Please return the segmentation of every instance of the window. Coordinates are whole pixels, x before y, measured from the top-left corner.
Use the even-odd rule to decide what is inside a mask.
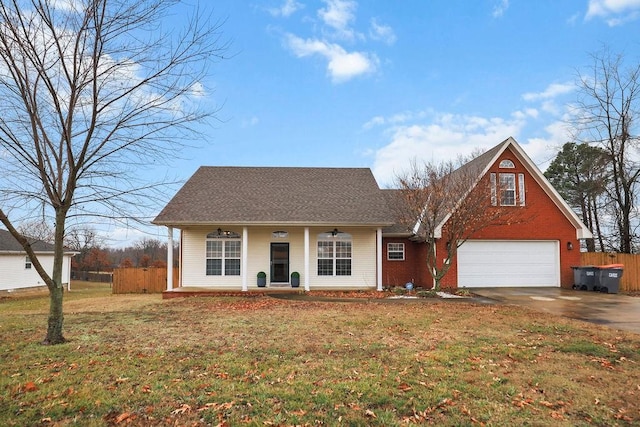
[[[499,165],[499,168],[515,168],[515,164],[510,160],[502,160]]]
[[[491,202],[492,206],[497,206],[499,201],[500,206],[517,206],[515,205],[525,206],[526,199],[525,180],[524,173],[517,173],[517,195],[516,192],[516,173],[491,173],[490,176]]]
[[[241,268],[241,242],[237,233],[229,232],[222,232],[218,231],[207,235],[206,246],[206,276],[239,276]]]
[[[320,276],[350,276],[352,265],[352,248],[351,235],[343,232],[330,232],[318,234],[317,251],[317,274]]]
[[[26,256],[25,259],[25,269],[30,269],[32,268],[32,264],[30,259],[29,256]]]
[[[516,202],[516,195],[515,174],[511,173],[499,173],[500,195],[500,204],[503,206],[515,206]]]
[[[387,248],[387,260],[405,260],[405,248],[404,243],[388,243]]]

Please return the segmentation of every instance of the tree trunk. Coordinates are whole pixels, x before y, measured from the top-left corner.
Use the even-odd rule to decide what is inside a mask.
[[[66,341],[62,333],[63,323],[63,293],[64,291],[62,283],[56,283],[56,287],[49,289],[50,301],[50,307],[48,321],[48,325],[46,337],[42,343],[46,345],[51,345],[63,343]]]
[[[48,322],[47,334],[43,343],[50,345],[62,343],[66,341],[62,333],[63,325],[63,295],[64,289],[62,281],[62,275],[64,256],[64,237],[67,207],[59,207],[56,211],[53,271],[51,277],[52,283],[48,284],[50,296],[50,306]]]

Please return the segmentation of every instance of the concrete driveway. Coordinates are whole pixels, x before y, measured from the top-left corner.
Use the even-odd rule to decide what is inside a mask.
[[[540,311],[585,321],[617,329],[640,333],[640,297],[632,297],[620,294],[605,294],[597,292],[554,288],[473,288],[472,292],[484,298],[504,304],[512,304],[524,306]]]

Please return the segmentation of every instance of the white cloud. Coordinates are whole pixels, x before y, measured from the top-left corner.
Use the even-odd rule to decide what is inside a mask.
[[[334,83],[338,83],[346,81],[358,76],[374,72],[377,68],[379,61],[377,57],[373,54],[362,52],[348,52],[339,45],[316,39],[303,39],[292,34],[287,34],[285,39],[287,47],[298,57],[304,57],[318,55],[327,60],[327,71]]]
[[[499,0],[499,1],[494,7],[492,12],[492,16],[495,18],[499,18],[503,16],[506,11],[509,7],[509,0]]]
[[[411,111],[404,111],[393,115],[389,117],[379,116],[374,117],[363,125],[363,130],[368,130],[374,127],[385,125],[397,126],[408,122],[426,118],[433,111],[426,110],[417,112]]]
[[[609,26],[617,26],[638,19],[640,16],[640,0],[590,0],[585,18],[588,20],[594,18],[601,18],[605,20]]]
[[[517,136],[526,123],[521,114],[515,114],[509,119],[493,118],[445,113],[436,115],[431,122],[398,127],[394,129],[389,144],[376,151],[373,167],[374,174],[381,185],[391,185],[396,175],[406,170],[412,160],[438,162],[456,159],[460,155],[468,155],[478,148],[489,149],[510,136]]]
[[[531,92],[523,94],[522,97],[525,101],[534,101],[547,100],[555,98],[559,96],[564,95],[571,92],[576,89],[574,83],[552,83],[542,92],[537,93]]]
[[[356,35],[350,25],[355,18],[355,12],[357,8],[357,2],[350,0],[324,0],[327,7],[318,10],[318,15],[325,24],[333,29],[337,37],[352,40]]]
[[[288,17],[304,7],[304,5],[295,0],[285,0],[283,4],[280,7],[267,9],[271,15],[276,16]]]
[[[377,19],[373,18],[371,21],[371,24],[369,33],[370,37],[374,40],[382,41],[388,45],[392,45],[396,42],[397,38],[394,31],[390,26],[378,23]]]
[[[315,35],[306,38],[289,32],[283,32],[283,45],[299,58],[314,56],[319,56],[326,60],[327,74],[331,79],[333,83],[345,82],[359,76],[376,72],[381,63],[378,56],[372,51],[345,47],[345,44],[365,43],[372,40],[381,41],[388,44],[393,44],[396,39],[395,33],[390,26],[379,23],[375,18],[370,21],[369,35],[356,31],[354,25],[358,3],[354,0],[322,0],[324,5],[316,11],[319,20],[313,21],[314,25],[312,29]],[[287,0],[285,5],[299,5],[293,0]],[[305,23],[312,22],[306,18]],[[280,8],[277,13],[282,13]]]
[[[521,139],[520,135],[535,121],[534,129],[540,129],[540,113],[537,109],[529,108],[512,112],[508,118],[446,113],[439,113],[424,111],[414,113],[404,112],[389,117],[377,116],[368,122],[368,130],[374,126],[389,126],[381,132],[387,139],[386,145],[370,153],[373,157],[373,173],[381,186],[392,186],[397,175],[406,171],[412,160],[440,162],[454,160],[461,156],[467,156],[479,149],[489,149],[511,136],[515,138],[540,169],[544,171],[562,145],[570,139],[570,132],[562,116],[554,116],[550,118],[542,133],[534,137]],[[408,120],[399,125],[394,121],[401,117]]]
[[[244,128],[252,127],[258,125],[260,121],[258,117],[256,116],[251,116],[251,117],[243,119],[240,125]]]
[[[207,95],[207,92],[203,84],[199,82],[196,82],[191,86],[190,91],[190,96],[192,96],[198,98],[203,97]]]

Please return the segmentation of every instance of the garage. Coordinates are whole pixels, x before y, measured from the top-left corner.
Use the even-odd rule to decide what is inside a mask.
[[[560,287],[560,266],[559,241],[490,241],[468,240],[458,250],[458,287]]]

